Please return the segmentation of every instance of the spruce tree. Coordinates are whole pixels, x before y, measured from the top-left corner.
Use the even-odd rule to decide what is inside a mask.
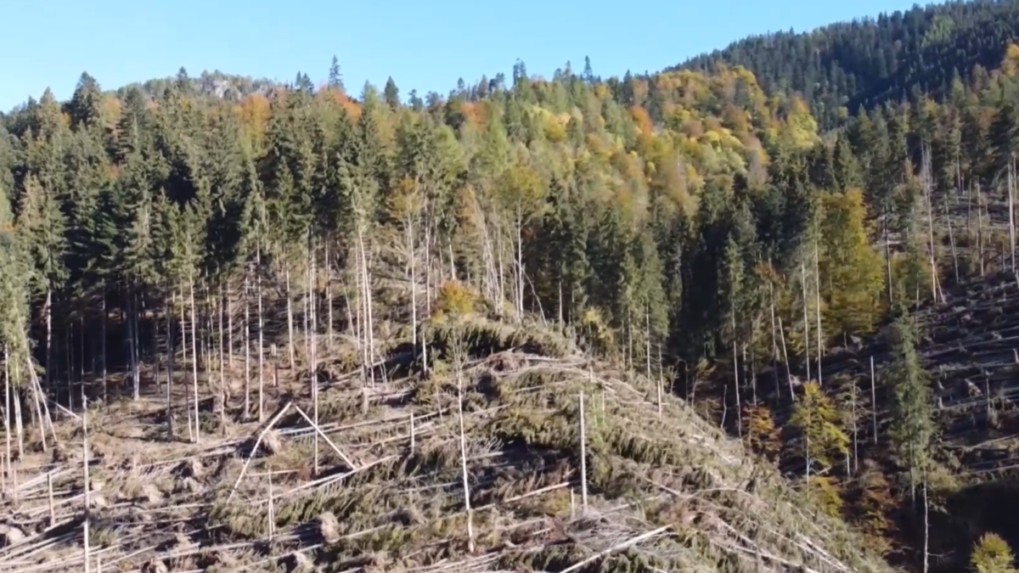
[[[916,487],[931,465],[932,447],[935,433],[934,406],[927,374],[922,365],[916,349],[916,327],[912,318],[903,311],[894,323],[893,362],[885,378],[892,386],[893,394],[891,440],[898,458],[909,473],[911,493],[914,500]]]
[[[327,86],[331,89],[336,90],[341,92],[345,91],[342,76],[340,65],[336,56],[334,54],[329,70]]]

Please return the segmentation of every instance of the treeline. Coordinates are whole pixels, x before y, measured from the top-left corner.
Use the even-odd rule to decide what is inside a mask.
[[[33,348],[45,371],[73,370],[63,337],[98,334],[113,314],[131,331],[130,363],[152,345],[140,339],[139,316],[202,292],[199,298],[260,280],[296,292],[307,287],[309,268],[317,265],[333,302],[353,300],[333,289],[376,284],[375,272],[404,275],[425,302],[441,281],[456,279],[483,294],[503,316],[535,313],[574,331],[604,352],[619,352],[631,363],[652,344],[668,359],[710,357],[749,342],[770,308],[785,322],[787,355],[798,355],[805,343],[795,333],[804,303],[831,302],[822,312],[830,336],[871,329],[880,312],[874,304],[881,289],[879,263],[867,245],[863,195],[847,186],[819,196],[806,168],[812,150],[822,145],[812,118],[800,100],[765,96],[750,73],[737,69],[709,76],[688,72],[663,74],[652,81],[604,82],[563,70],[550,82],[529,78],[520,63],[509,86],[486,80],[443,101],[401,103],[393,81],[380,93],[367,85],[357,103],[344,94],[337,68],[327,86],[316,91],[305,74],[287,89],[234,102],[197,96],[185,73],[157,99],[132,89],[122,98],[103,94],[95,80],[84,74],[72,99],[61,106],[48,94],[8,119],[3,144],[11,253],[22,265],[6,277],[31,305],[13,305],[12,332],[24,332],[25,317],[34,316],[36,344],[7,340],[8,348]],[[859,291],[843,296],[832,289],[839,272],[858,279]],[[356,291],[371,299],[371,287]]]

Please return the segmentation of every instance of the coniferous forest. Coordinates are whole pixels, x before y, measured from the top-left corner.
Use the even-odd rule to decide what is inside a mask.
[[[344,85],[340,59],[287,83],[205,72],[110,89],[85,72],[68,102],[47,92],[0,116],[0,362],[3,366],[0,571],[805,571],[831,573],[906,571],[1014,572],[1019,434],[1019,268],[1016,264],[1019,126],[1019,2],[982,0],[937,5],[795,33],[751,37],[659,73],[602,78],[589,62],[538,78],[517,61],[511,76],[462,80],[448,94],[404,92],[391,77],[383,87]]]

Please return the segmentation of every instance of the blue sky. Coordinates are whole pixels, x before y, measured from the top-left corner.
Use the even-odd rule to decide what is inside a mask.
[[[7,110],[50,87],[59,100],[69,98],[82,71],[88,71],[107,89],[136,81],[172,75],[183,65],[195,77],[204,69],[290,81],[302,70],[317,83],[325,80],[332,55],[338,56],[349,91],[358,93],[367,79],[381,87],[391,74],[404,96],[414,87],[422,94],[432,90],[445,94],[461,76],[470,83],[484,74],[509,73],[518,58],[524,61],[530,74],[549,75],[568,61],[580,72],[585,55],[590,56],[595,73],[604,76],[663,68],[748,35],[792,28],[798,31],[837,21],[909,8],[913,3],[902,0],[811,1],[803,0],[645,0],[641,2],[583,2],[579,0],[444,1],[206,0],[8,0],[0,8],[0,110]]]

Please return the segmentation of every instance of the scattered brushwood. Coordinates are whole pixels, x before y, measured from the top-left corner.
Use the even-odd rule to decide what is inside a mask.
[[[89,463],[89,512],[85,515],[81,435],[71,430],[74,418],[57,424],[66,455],[60,460],[21,461],[16,485],[5,481],[0,554],[0,571],[83,571],[83,520],[90,520],[90,559],[100,559],[105,570],[180,571],[529,571],[800,571],[841,573],[890,571],[844,524],[825,515],[722,431],[697,416],[683,401],[659,392],[659,383],[584,356],[560,336],[530,325],[513,327],[475,317],[463,331],[442,323],[429,330],[438,367],[371,384],[339,384],[318,376],[318,424],[313,424],[313,393],[298,380],[284,380],[279,390],[267,393],[263,420],[231,421],[223,436],[209,437],[199,445],[148,439],[146,432],[125,433],[124,426],[145,424],[149,414],[139,405],[88,412],[96,421],[87,438],[106,445],[103,457]]]

